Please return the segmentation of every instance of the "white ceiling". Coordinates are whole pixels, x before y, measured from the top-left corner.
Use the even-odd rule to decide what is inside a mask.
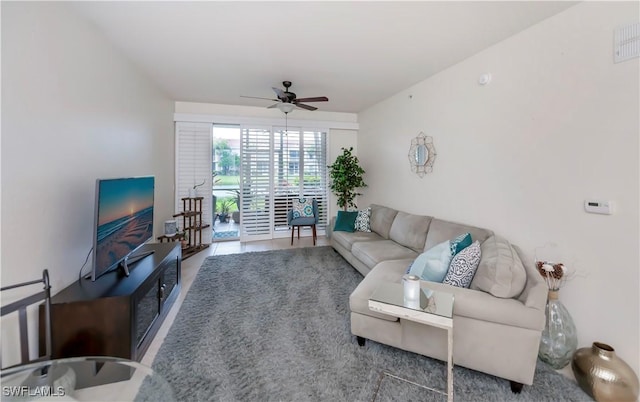
[[[575,4],[575,2],[551,1],[459,2],[455,1],[397,2],[114,2],[75,2],[71,6],[89,19],[119,48],[160,86],[173,100],[267,107],[273,103],[267,100],[245,99],[239,95],[274,98],[272,86],[280,87],[283,80],[293,81],[292,90],[299,97],[327,96],[330,102],[314,103],[322,111],[359,112],[500,41]]]

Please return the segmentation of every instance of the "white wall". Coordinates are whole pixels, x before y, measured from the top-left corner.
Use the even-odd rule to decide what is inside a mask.
[[[329,129],[328,136],[328,144],[327,165],[332,164],[338,155],[342,153],[341,147],[347,148],[352,147],[357,155],[357,129],[334,128],[333,126],[342,126],[347,125],[357,127],[357,115],[352,113],[326,112],[319,110],[313,112],[297,109],[288,115],[289,126],[297,126],[304,125],[306,121],[312,121],[315,128],[319,125]],[[225,116],[225,123],[233,123],[238,124],[247,123],[248,119],[264,119],[264,121],[271,121],[275,124],[285,125],[284,114],[277,109],[269,109],[261,107],[185,102],[175,102],[175,114],[198,115],[207,119],[211,116]],[[329,216],[334,216],[339,208],[337,204],[337,197],[330,195]]]
[[[159,224],[173,212],[173,103],[115,49],[89,24],[75,15],[62,3],[46,3],[2,2],[2,228],[1,277],[3,285],[39,278],[44,268],[49,269],[54,294],[78,279],[78,273],[92,245],[95,178],[140,175],[156,175],[155,208],[156,233],[163,231]]]
[[[284,115],[278,108],[266,108],[273,103],[265,101],[266,103],[264,107],[247,106],[190,102],[175,102],[175,113],[181,113],[228,116],[242,117],[263,118],[274,118],[281,119],[284,126]],[[304,120],[329,121],[351,123],[357,122],[357,114],[352,113],[328,112],[320,110],[312,111],[308,111],[297,108],[288,115],[288,120]],[[321,108],[322,103],[317,103],[318,107]]]
[[[639,3],[589,3],[580,4],[486,50],[390,98],[359,114],[358,150],[368,185],[360,204],[378,203],[414,213],[423,214],[489,228],[518,244],[532,257],[536,248],[550,242],[558,244],[565,263],[578,269],[580,275],[563,286],[560,297],[572,314],[578,329],[579,347],[590,346],[593,341],[607,342],[639,373],[639,328],[639,132],[639,62],[638,58],[619,64],[613,64],[613,32],[615,27],[638,21]],[[422,179],[410,172],[407,156],[411,138],[422,131],[433,137],[437,155],[433,172]],[[613,200],[616,210],[613,216],[585,214],[582,202],[587,198]],[[477,85],[478,76],[486,72],[493,74],[493,81],[487,86]]]

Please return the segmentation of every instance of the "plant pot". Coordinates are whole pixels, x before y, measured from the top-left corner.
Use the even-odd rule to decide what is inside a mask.
[[[588,394],[598,402],[607,401],[636,401],[639,394],[639,383],[638,378],[632,368],[624,361],[615,354],[615,349],[605,343],[594,342],[591,347],[587,347],[577,350],[573,357],[571,366],[576,379],[580,387]]]
[[[228,214],[226,213],[220,213],[219,216],[219,220],[221,223],[225,223],[226,222],[228,218]]]
[[[240,212],[238,211],[234,211],[232,214],[232,218],[235,223],[240,224]]]

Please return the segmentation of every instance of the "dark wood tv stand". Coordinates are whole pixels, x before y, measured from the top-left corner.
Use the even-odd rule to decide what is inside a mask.
[[[180,243],[145,244],[139,252],[153,250],[154,253],[130,265],[130,274],[127,278],[120,269],[105,274],[93,283],[90,279],[78,280],[51,298],[52,344],[53,358],[59,358],[77,356],[111,356],[140,361],[158,330],[168,311],[177,298],[181,287],[181,250]]]

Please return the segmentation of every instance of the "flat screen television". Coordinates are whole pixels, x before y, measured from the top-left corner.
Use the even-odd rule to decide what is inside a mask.
[[[154,194],[155,180],[153,176],[106,179],[96,179],[95,212],[93,266],[91,277],[93,281],[102,275],[122,265],[127,276],[129,274],[127,263],[130,256],[144,244],[153,237]]]

